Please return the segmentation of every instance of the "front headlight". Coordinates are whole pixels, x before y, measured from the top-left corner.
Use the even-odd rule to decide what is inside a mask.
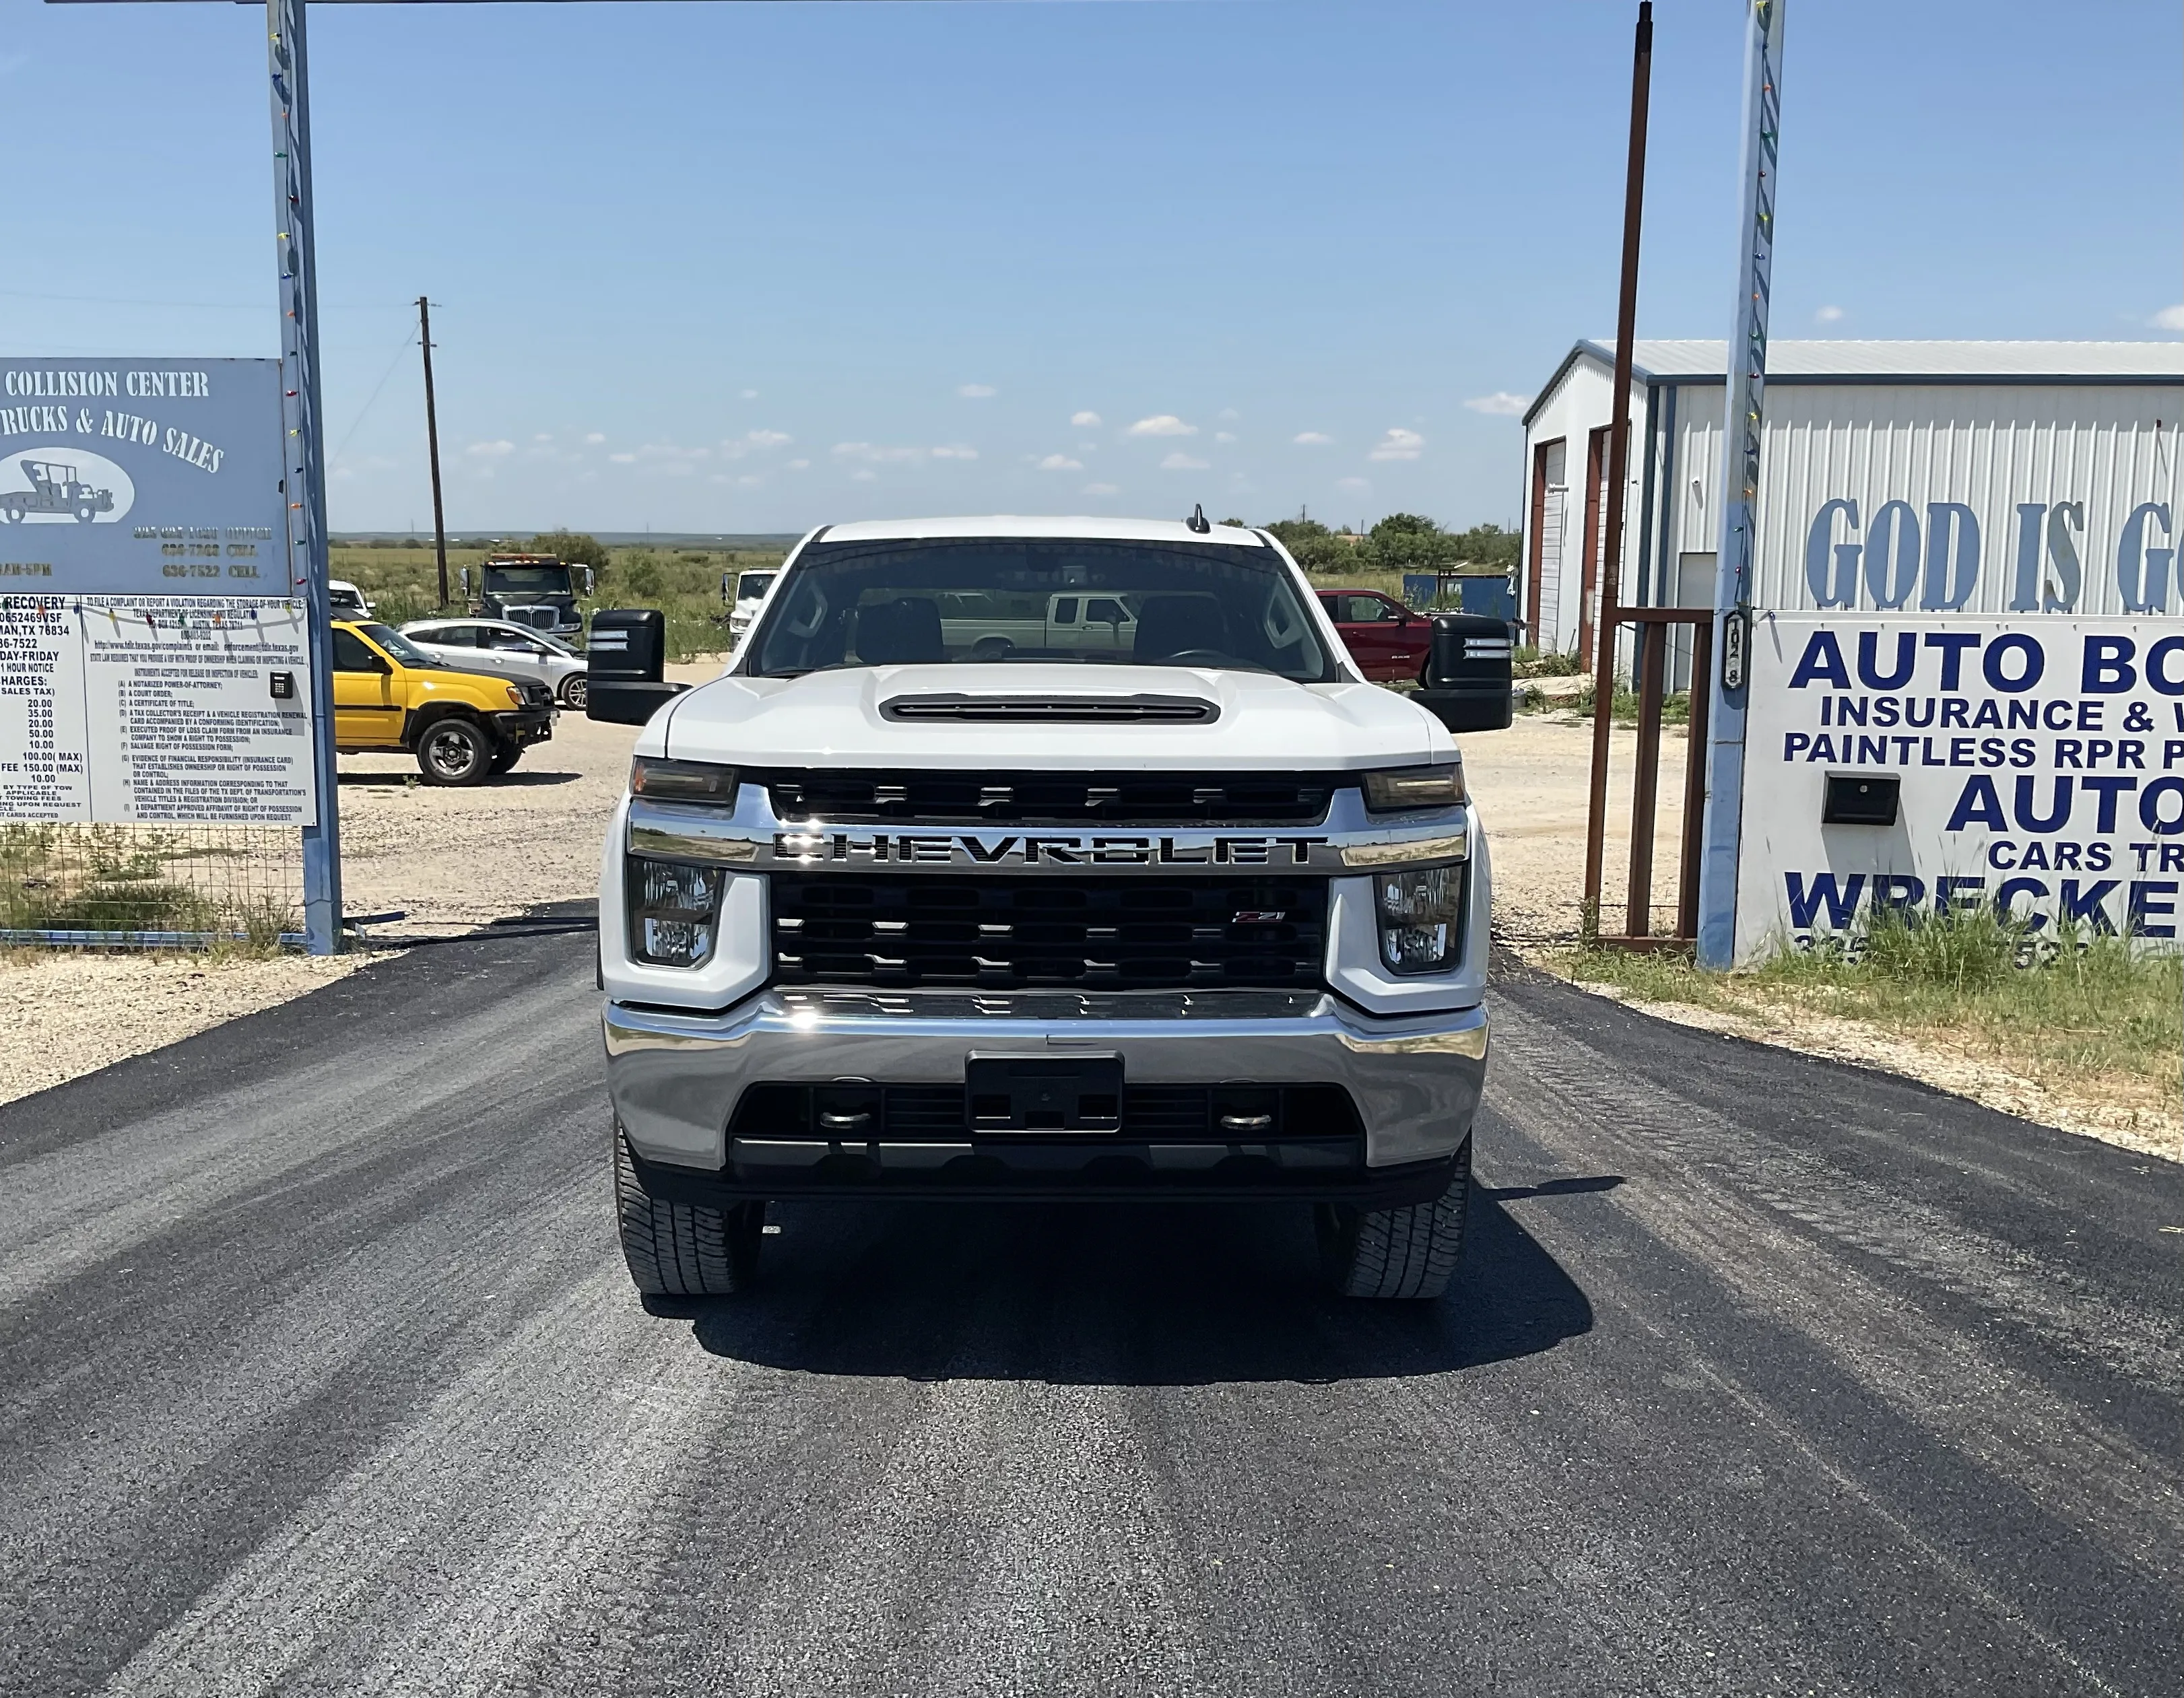
[[[524,704],[525,699],[521,690],[516,685],[510,684],[505,687],[508,698],[511,706],[521,709]]]
[[[694,802],[729,807],[734,803],[738,778],[736,767],[641,756],[633,759],[630,782],[631,793],[655,801]]]
[[[1465,868],[1459,864],[1376,875],[1376,921],[1384,964],[1394,973],[1409,974],[1442,971],[1452,965],[1462,938]]]
[[[630,856],[626,866],[629,924],[628,947],[634,960],[649,964],[687,968],[702,966],[714,952],[725,875],[717,869],[691,866]]]
[[[1434,765],[1365,773],[1363,782],[1367,809],[1375,812],[1445,808],[1464,804],[1468,799],[1460,760]]]

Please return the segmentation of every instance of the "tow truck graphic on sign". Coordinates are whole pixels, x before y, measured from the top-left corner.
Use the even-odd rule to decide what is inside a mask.
[[[0,519],[9,524],[40,521],[86,523],[117,521],[134,503],[134,487],[127,474],[113,461],[77,448],[57,446],[25,450],[0,461]]]

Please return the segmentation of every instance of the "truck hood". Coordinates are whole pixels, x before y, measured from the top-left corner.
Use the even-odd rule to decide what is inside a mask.
[[[694,760],[771,768],[859,768],[1258,771],[1352,770],[1452,758],[1456,745],[1439,721],[1396,693],[1362,682],[1301,685],[1267,673],[1160,666],[960,664],[841,669],[787,678],[727,676],[687,693],[645,728],[638,752]],[[1202,720],[1075,723],[987,718],[904,721],[889,715],[905,699],[945,698],[970,702],[982,716],[1004,703],[1089,704],[1095,713],[1149,697],[1206,706]]]

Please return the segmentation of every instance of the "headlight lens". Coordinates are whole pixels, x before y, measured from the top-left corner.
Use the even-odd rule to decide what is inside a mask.
[[[521,708],[524,704],[524,694],[517,686],[511,684],[505,687],[508,698],[512,706]]]
[[[1375,877],[1377,919],[1383,961],[1391,971],[1406,974],[1444,971],[1452,965],[1461,940],[1465,869],[1461,864],[1379,874]]]
[[[725,875],[718,869],[684,866],[631,856],[627,864],[630,951],[635,960],[650,964],[690,969],[705,965],[714,951]]]
[[[1468,797],[1461,762],[1364,774],[1364,793],[1368,809],[1375,812],[1449,807],[1466,803]]]
[[[631,793],[650,800],[693,802],[722,806],[733,805],[737,788],[738,770],[730,766],[638,756],[633,760],[630,782]]]

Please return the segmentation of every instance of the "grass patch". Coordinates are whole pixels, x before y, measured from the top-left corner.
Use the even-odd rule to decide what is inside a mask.
[[[2184,1083],[2184,954],[2149,950],[2114,936],[2036,933],[1984,906],[1912,921],[1889,909],[1819,948],[1804,950],[1786,943],[1753,971],[1730,975],[1706,972],[1683,958],[1589,947],[1572,952],[1557,965],[1575,980],[1611,985],[1640,1001],[1680,1003],[1730,1013],[1804,1011],[1860,1022],[1892,1033],[1938,1040],[2081,1095],[2099,1095],[2105,1080],[2120,1083],[2174,1109]]]

